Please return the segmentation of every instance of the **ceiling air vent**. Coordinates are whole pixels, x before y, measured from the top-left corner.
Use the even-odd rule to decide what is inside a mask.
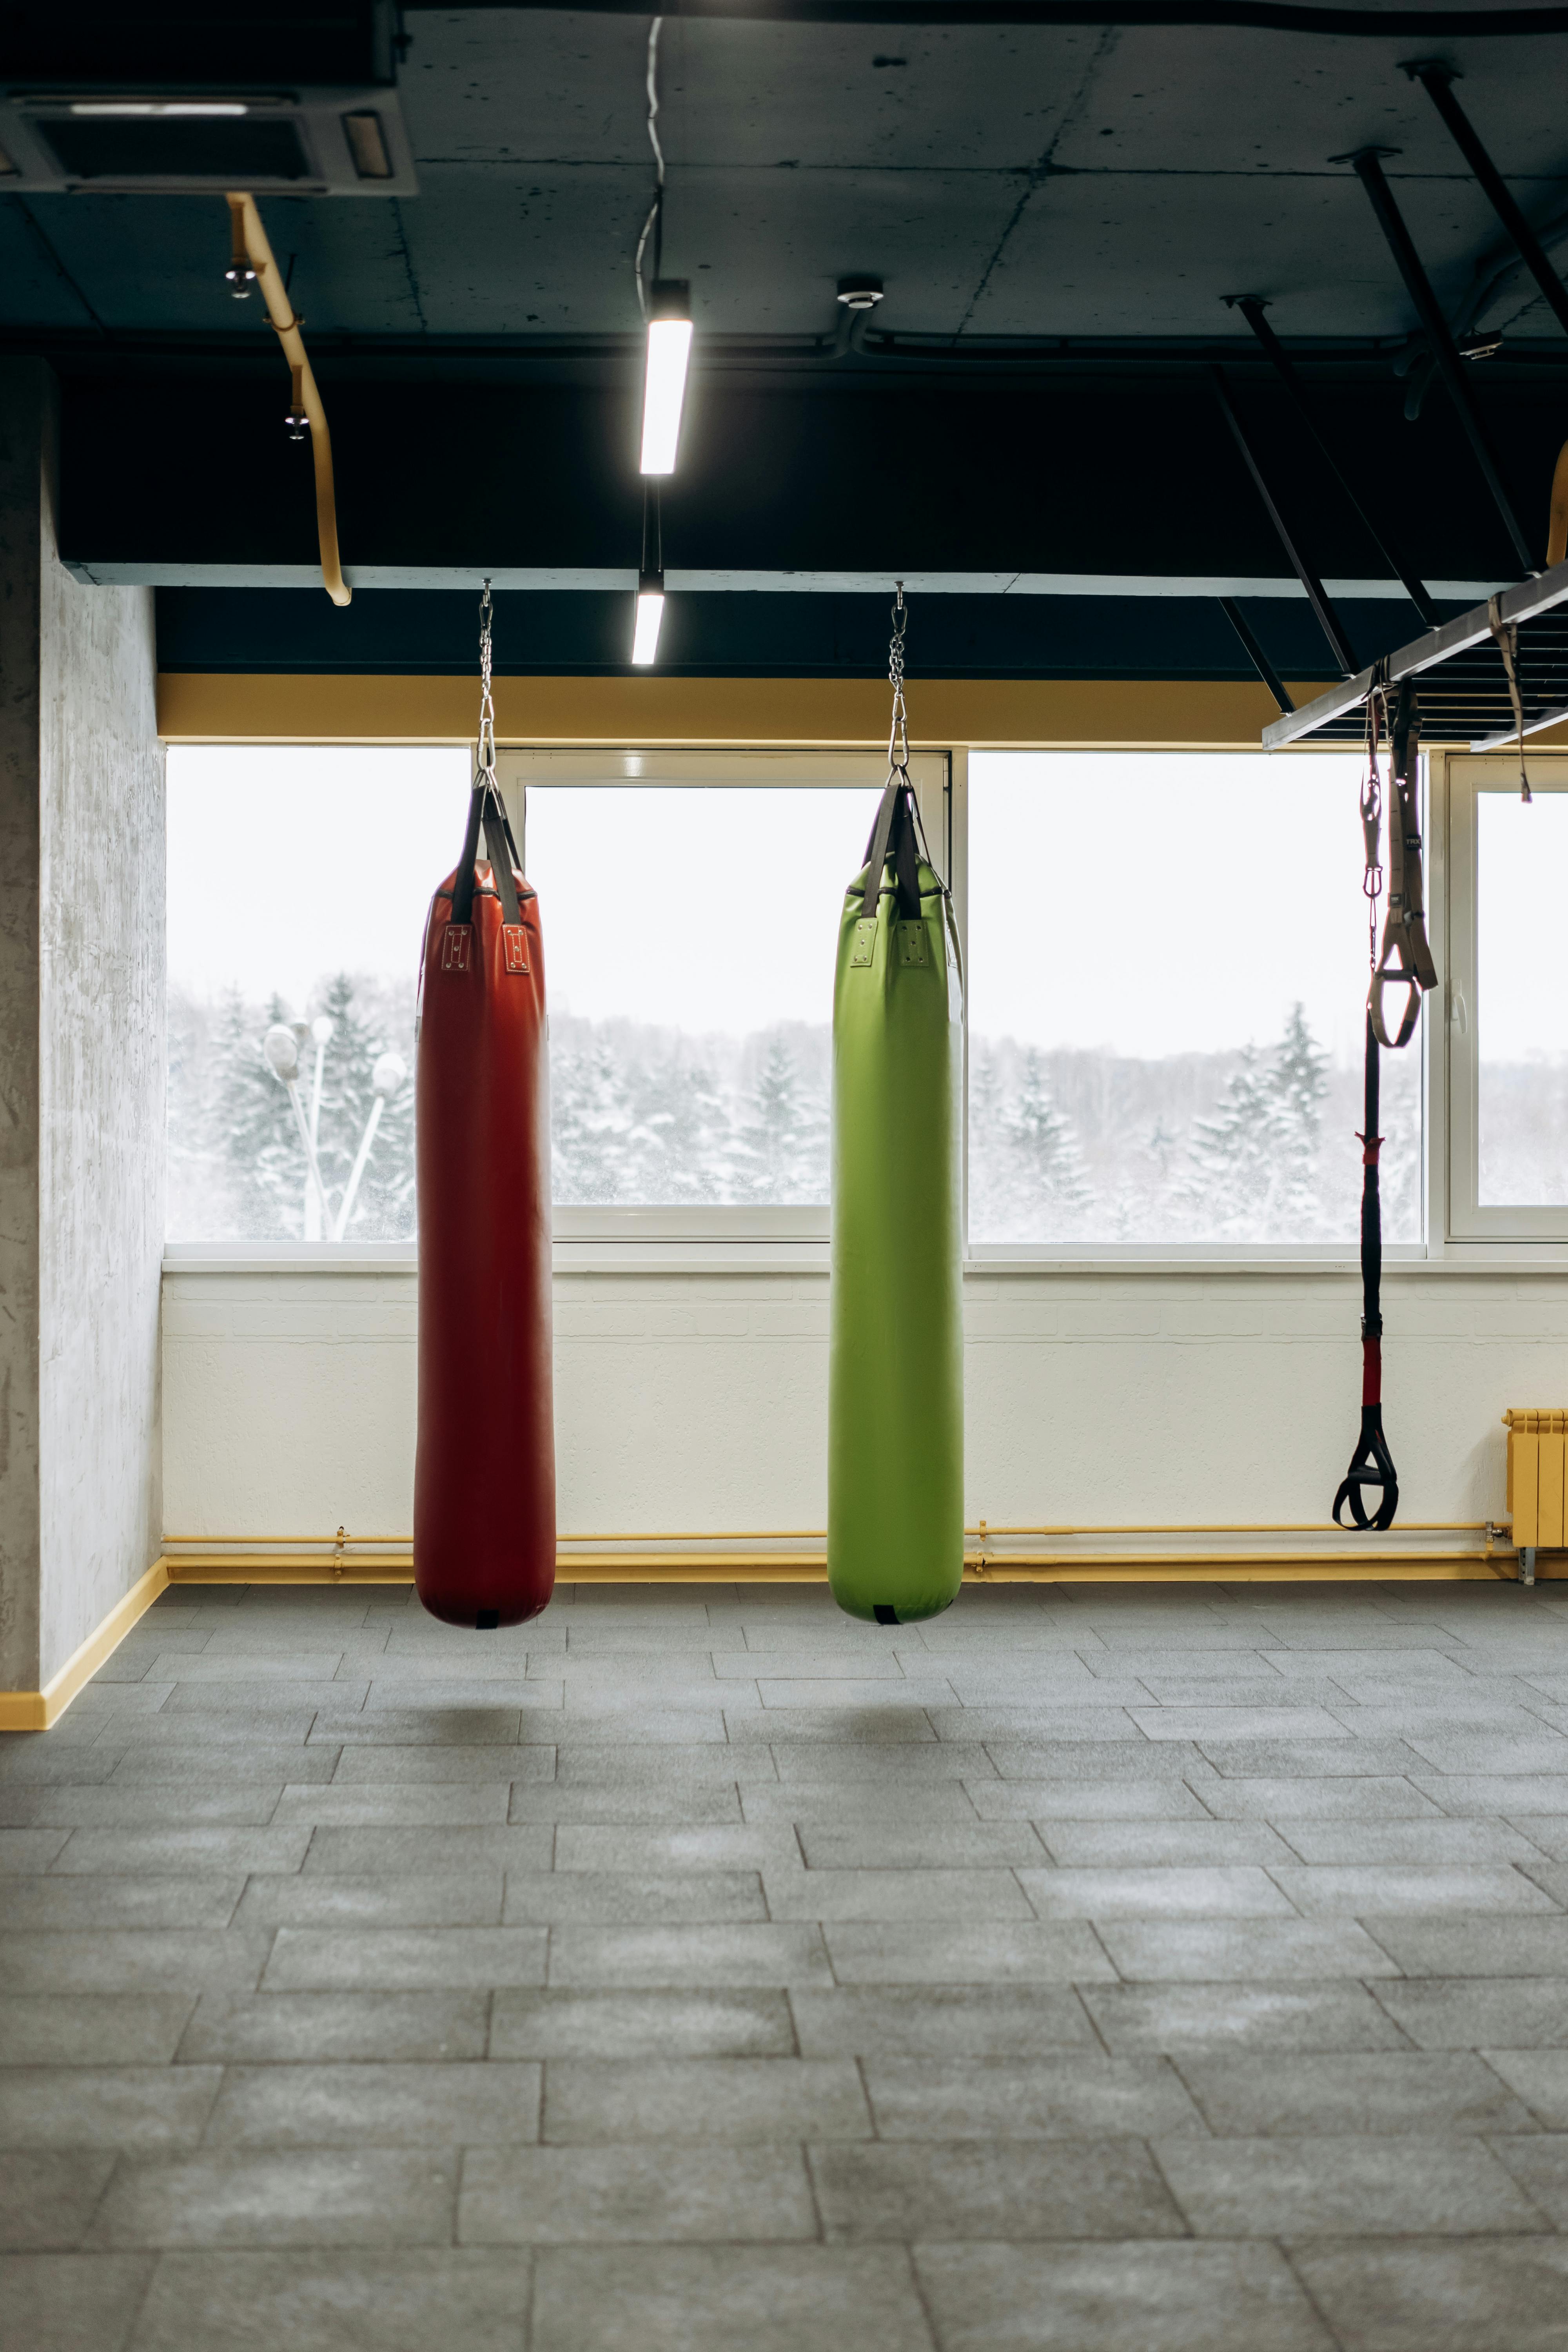
[[[259,94],[254,90],[173,95],[124,90],[48,92],[0,89],[0,150],[13,167],[5,184],[22,191],[177,194],[244,188],[255,193],[401,195],[417,193],[413,163],[395,89],[357,87]]]

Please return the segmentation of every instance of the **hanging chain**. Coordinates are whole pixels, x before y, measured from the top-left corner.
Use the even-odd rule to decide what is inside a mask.
[[[1382,688],[1375,685],[1368,694],[1366,710],[1366,742],[1369,770],[1362,789],[1360,806],[1365,849],[1365,870],[1363,887],[1368,902],[1369,942],[1369,966],[1375,971],[1377,958],[1377,904],[1384,884],[1380,834],[1383,797],[1377,753],[1386,721],[1385,698]]]
[[[484,581],[479,608],[480,712],[478,742],[478,782],[487,782],[494,786],[496,761],[492,689],[492,607],[489,577]]]
[[[893,693],[889,750],[889,778],[899,772],[908,783],[909,752],[904,690],[904,643],[908,618],[901,580],[896,585],[896,602],[891,609],[892,633],[890,640],[889,678]]]

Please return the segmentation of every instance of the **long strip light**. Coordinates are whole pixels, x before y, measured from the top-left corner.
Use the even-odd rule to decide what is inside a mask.
[[[663,476],[674,473],[692,337],[689,281],[655,280],[650,292],[647,317],[640,471],[644,476]]]
[[[640,572],[638,581],[634,636],[631,659],[633,667],[651,667],[656,659],[665,603],[664,576],[662,571]]]
[[[195,118],[244,117],[251,111],[247,103],[237,100],[154,101],[93,100],[70,102],[68,111],[75,117]]]

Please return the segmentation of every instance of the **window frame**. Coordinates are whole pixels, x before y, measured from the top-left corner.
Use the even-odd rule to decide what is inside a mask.
[[[552,747],[508,742],[496,745],[496,775],[527,870],[527,789],[638,787],[689,790],[879,789],[889,777],[887,753],[852,750],[770,750],[700,747]],[[830,1238],[829,1205],[762,1206],[721,1203],[683,1206],[651,1204],[553,1206],[552,1240],[590,1264],[600,1250],[651,1244],[664,1249],[750,1243],[788,1254],[805,1244],[820,1253]],[[948,750],[926,750],[910,753],[910,773],[929,848],[943,879],[951,885],[963,816],[954,807],[954,757]],[[846,862],[846,887],[854,868]]]
[[[1436,935],[1446,940],[1441,970],[1443,1053],[1437,1056],[1446,1099],[1446,1150],[1436,1156],[1443,1199],[1429,1228],[1461,1248],[1482,1247],[1489,1254],[1510,1244],[1527,1247],[1532,1256],[1568,1255],[1568,1205],[1488,1204],[1479,1202],[1479,803],[1483,793],[1519,794],[1519,759],[1512,750],[1505,753],[1451,752],[1443,762],[1441,824],[1435,814],[1430,833],[1443,843],[1446,924]],[[1568,793],[1568,753],[1530,752],[1528,761],[1531,791]]]

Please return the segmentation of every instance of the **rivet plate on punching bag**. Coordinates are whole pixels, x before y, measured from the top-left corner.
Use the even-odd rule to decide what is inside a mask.
[[[441,969],[445,971],[465,971],[469,969],[471,935],[471,928],[468,925],[448,922],[442,939]]]
[[[502,935],[505,970],[508,973],[528,975],[530,967],[527,957],[526,935],[522,925],[502,925]]]
[[[898,929],[900,964],[904,966],[924,966],[928,961],[926,932],[923,920],[899,921]]]
[[[868,968],[873,962],[877,929],[876,919],[863,919],[858,921],[855,928],[855,939],[850,961],[851,968]]]

